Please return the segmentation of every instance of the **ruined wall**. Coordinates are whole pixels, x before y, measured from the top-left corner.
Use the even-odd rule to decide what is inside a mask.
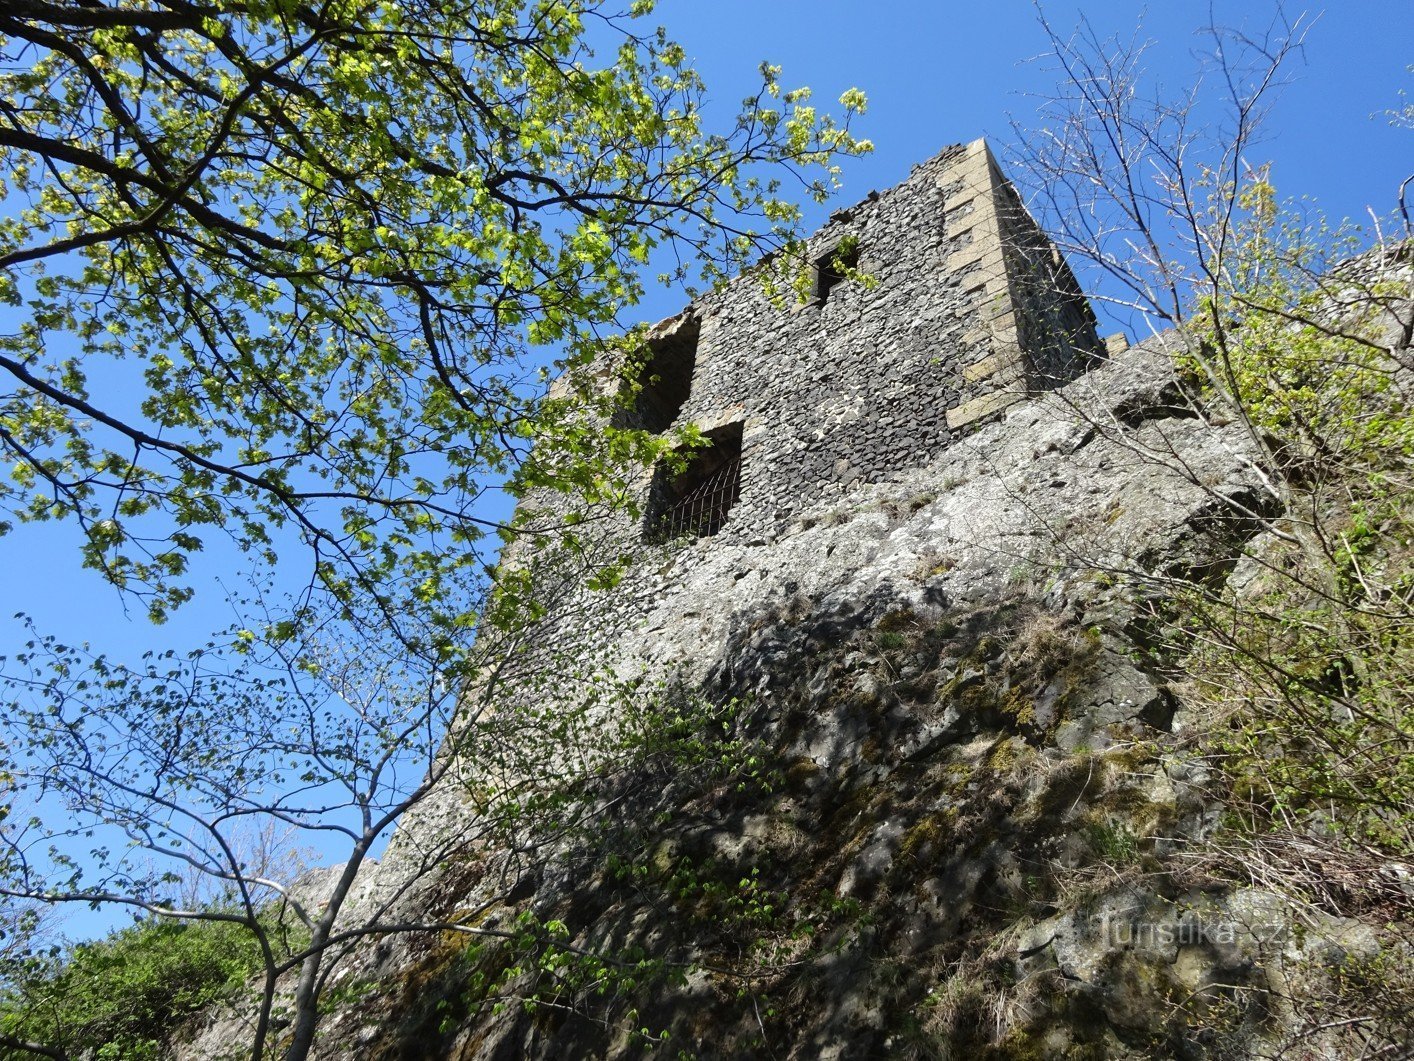
[[[1272,1004],[1287,983],[1349,958],[1367,962],[1379,949],[1366,926],[1322,914],[1290,932],[1293,915],[1278,894],[1196,875],[1184,853],[1213,826],[1207,772],[1184,751],[1182,733],[1201,726],[1142,642],[1148,605],[1105,572],[1144,564],[1213,566],[1229,555],[1237,528],[1212,519],[1212,491],[1237,496],[1254,485],[1240,427],[1209,425],[1175,403],[1171,350],[1154,340],[1062,387],[1017,403],[899,479],[856,488],[773,540],[731,533],[673,544],[603,597],[620,609],[609,642],[628,657],[684,676],[713,704],[738,705],[726,731],[717,716],[703,717],[684,754],[653,755],[605,782],[592,830],[509,871],[485,850],[460,851],[424,876],[420,910],[507,934],[524,915],[563,926],[563,941],[590,954],[628,955],[620,974],[537,976],[535,961],[561,958],[553,948],[432,933],[393,937],[345,975],[361,993],[328,1020],[321,1057],[336,1059],[642,1057],[848,1059],[861,1057],[1241,1061],[1287,1056],[1348,1057]],[[419,807],[383,865],[406,865],[419,835],[466,825],[465,802]],[[1161,448],[1181,458],[1170,467],[1143,455]],[[1095,429],[1135,421],[1132,436]]]
[[[1092,312],[1069,270],[1025,210],[983,140],[946,148],[897,185],[837,211],[807,245],[808,260],[815,263],[815,297],[785,304],[770,299],[757,277],[743,275],[650,329],[646,352],[633,367],[610,353],[594,369],[601,392],[616,399],[615,424],[663,433],[694,425],[718,444],[694,459],[687,475],[645,470],[633,487],[643,512],[598,514],[598,557],[635,552],[635,566],[612,593],[575,593],[551,609],[543,641],[561,651],[570,642],[620,657],[626,667],[684,666],[698,654],[686,645],[704,636],[723,636],[733,615],[759,606],[756,571],[794,572],[786,581],[807,584],[815,573],[791,543],[818,522],[869,502],[871,487],[906,481],[1026,396],[1048,392],[1083,374],[1104,356]],[[691,491],[714,494],[713,511],[668,521],[664,514]],[[852,263],[870,282],[832,281],[831,266],[838,248],[850,249]],[[530,498],[547,507],[552,523],[568,499],[555,495]],[[510,564],[528,562],[519,545],[508,552]]]

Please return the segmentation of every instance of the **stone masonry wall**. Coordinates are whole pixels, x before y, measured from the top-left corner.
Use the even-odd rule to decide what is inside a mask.
[[[772,303],[754,277],[741,277],[651,328],[648,342],[667,356],[645,368],[647,397],[615,414],[618,424],[668,432],[687,425],[741,439],[739,497],[712,536],[664,542],[652,525],[664,478],[645,471],[635,488],[647,514],[635,524],[623,510],[597,514],[588,564],[631,553],[637,562],[611,593],[571,589],[549,609],[540,640],[552,654],[573,645],[627,667],[677,668],[693,656],[667,647],[682,626],[721,621],[750,604],[746,572],[776,569],[790,581],[809,581],[807,571],[785,572],[794,539],[852,506],[867,505],[873,488],[907,482],[973,433],[1025,398],[1077,379],[1105,355],[1091,311],[1072,275],[1024,209],[983,140],[949,147],[913,169],[906,181],[836,212],[807,245],[812,260],[820,261],[844,240],[857,241],[859,269],[877,283],[838,283],[823,297],[792,307]],[[621,391],[623,362],[608,356],[594,369],[606,396]],[[734,580],[708,577],[723,556],[743,557]],[[554,494],[529,499],[555,521],[568,501]],[[517,565],[529,561],[521,543],[512,543],[502,560]],[[680,401],[682,407],[669,422],[664,409]]]

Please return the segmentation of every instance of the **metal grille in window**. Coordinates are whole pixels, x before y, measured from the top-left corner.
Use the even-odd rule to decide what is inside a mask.
[[[685,536],[702,537],[716,534],[725,523],[730,510],[739,498],[741,477],[741,425],[733,425],[709,438],[710,444],[691,455],[688,466],[676,475],[660,467],[651,497],[647,529],[650,540],[662,542]]]
[[[724,464],[665,511],[659,519],[658,532],[664,540],[686,535],[701,537],[715,534],[725,522],[728,512],[738,499],[740,482],[740,459],[736,458]]]

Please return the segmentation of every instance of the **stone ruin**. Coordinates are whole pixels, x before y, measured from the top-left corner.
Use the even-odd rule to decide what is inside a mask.
[[[709,441],[681,475],[658,474],[647,489],[645,534],[651,539],[718,534],[754,538],[787,526],[813,506],[925,464],[960,435],[1026,396],[1072,379],[1103,354],[1092,311],[1066,265],[1032,221],[983,140],[950,147],[916,168],[902,184],[836,212],[808,244],[812,273],[812,297],[785,310],[771,302],[751,276],[740,278],[651,329],[639,392],[625,399],[617,423],[658,433],[694,423]],[[848,264],[872,279],[868,285],[843,280],[835,264],[843,247]]]
[[[599,839],[581,837],[542,861],[468,840],[468,793],[448,787],[408,816],[363,888],[365,909],[383,903],[402,919],[476,923],[485,939],[444,932],[394,934],[354,956],[334,977],[359,1002],[337,1007],[320,1032],[323,1058],[638,1057],[652,1043],[664,1057],[1231,1058],[1342,1056],[1338,1029],[1309,1029],[1288,1002],[1293,983],[1380,951],[1367,924],[1306,910],[1300,924],[1280,893],[1188,873],[1182,851],[1209,836],[1218,811],[1204,766],[1184,753],[1181,734],[1200,724],[1149,653],[1145,604],[1106,571],[1239,571],[1236,555],[1260,528],[1214,517],[1214,499],[1258,490],[1240,427],[1206,420],[1185,403],[1168,340],[1102,343],[1086,299],[980,141],[946,149],[897,186],[837,212],[809,242],[813,297],[781,307],[749,275],[728,283],[652,329],[638,370],[608,356],[593,371],[618,424],[662,434],[695,424],[706,443],[636,478],[638,516],[614,510],[596,524],[597,541],[632,561],[617,587],[584,592],[580,578],[530,639],[553,655],[608,654],[622,673],[674,679],[704,702],[741,706],[730,733],[759,747],[768,783],[730,787],[672,761],[629,770],[603,793]],[[646,956],[649,965],[611,992],[558,985],[549,1009],[497,1003],[532,987],[535,959],[504,947],[526,915],[555,925],[573,948]],[[524,689],[542,705],[574,693],[574,667],[562,687],[530,654]],[[770,919],[742,913],[743,890],[769,904]],[[753,948],[764,941],[785,957],[764,962]],[[506,563],[535,562],[519,542]],[[554,519],[558,502],[531,496]]]

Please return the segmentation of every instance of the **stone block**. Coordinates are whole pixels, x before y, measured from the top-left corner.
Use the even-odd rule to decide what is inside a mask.
[[[972,187],[965,187],[962,191],[945,199],[943,207],[945,214],[950,215],[970,205],[975,205],[980,196],[979,190]]]
[[[947,258],[945,269],[952,273],[961,272],[973,266],[979,266],[984,274],[989,277],[1003,274],[1005,269],[1005,260],[1001,247],[993,242],[990,246],[981,242],[971,244]]]
[[[967,382],[975,382],[994,376],[999,376],[1007,379],[1020,378],[1023,361],[1020,349],[1012,345],[1006,345],[976,362],[963,368],[962,375]]]
[[[949,429],[956,429],[976,421],[988,415],[1002,410],[1019,401],[1025,395],[1018,389],[1008,389],[982,395],[947,410],[946,418]]]
[[[1011,312],[1008,299],[998,298],[993,302],[1001,302],[1007,307],[991,321],[969,329],[963,336],[964,343],[973,346],[988,344],[996,348],[1003,346],[1016,347],[1019,355],[1019,336],[1015,315]],[[1007,294],[1004,286],[999,285],[998,296]]]

